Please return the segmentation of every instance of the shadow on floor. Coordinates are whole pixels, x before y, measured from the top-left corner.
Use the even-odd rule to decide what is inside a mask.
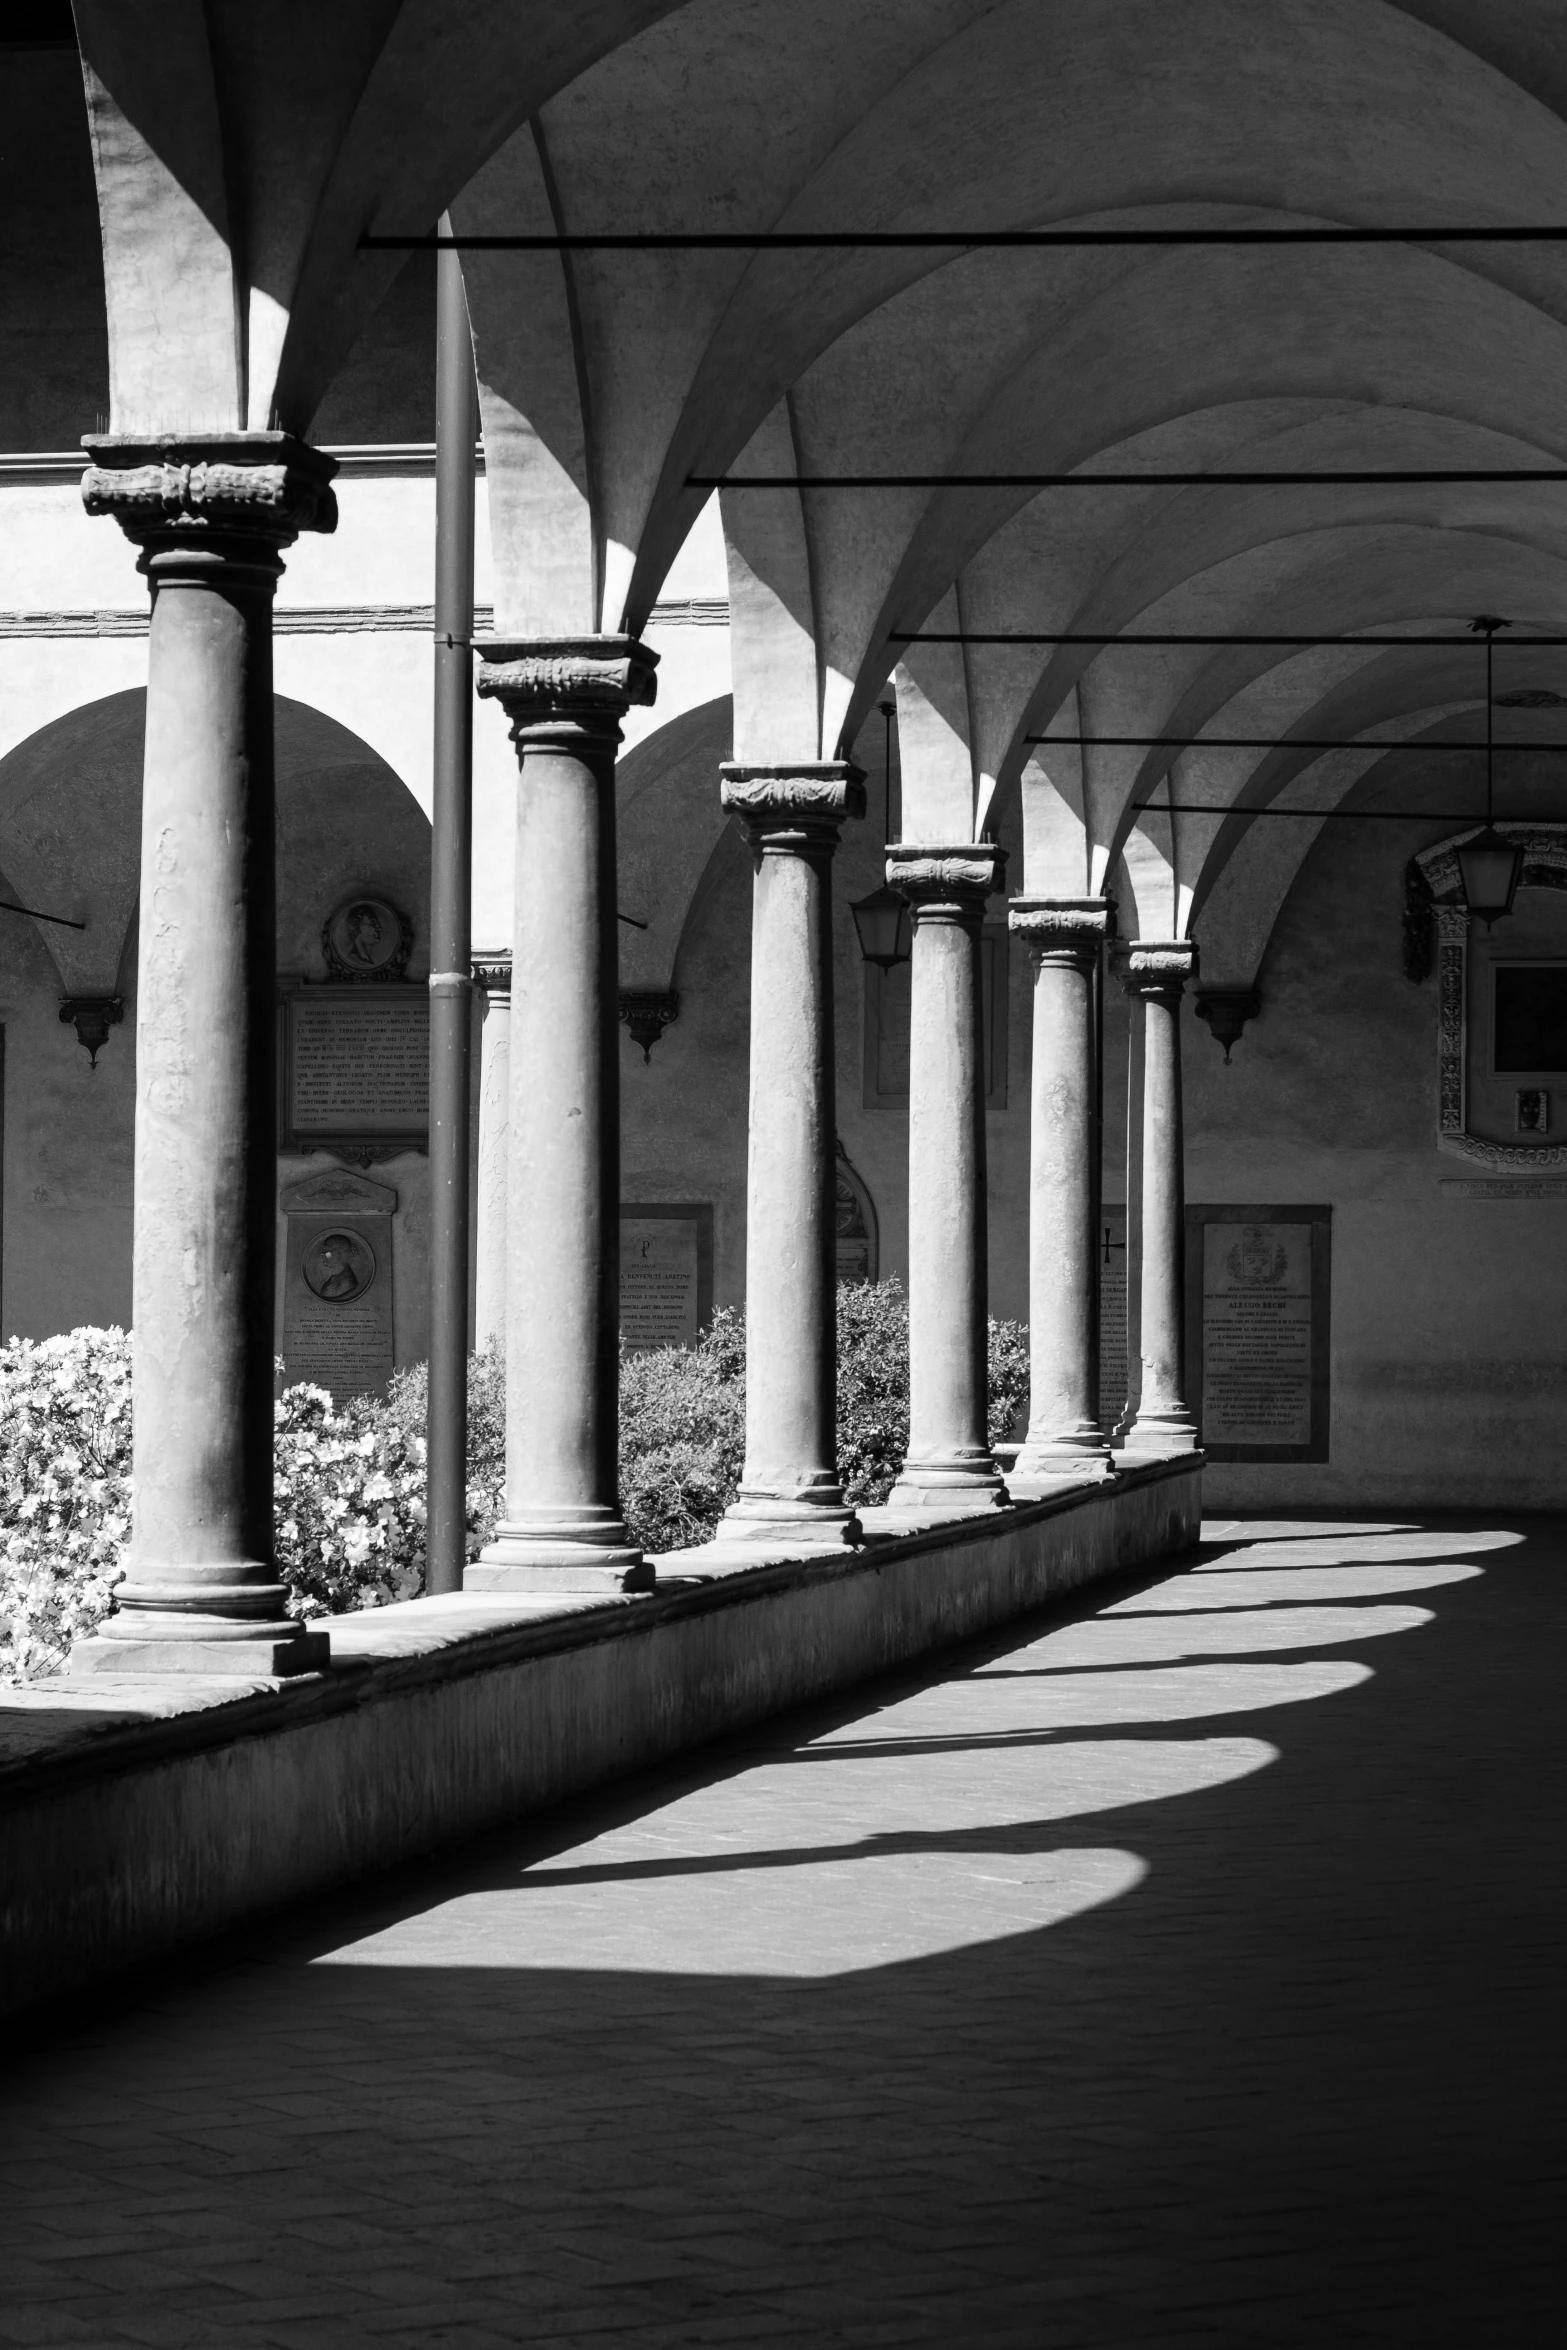
[[[1564,2109],[1561,2047],[1564,1527],[1536,1519],[1503,1546],[1491,1528],[1337,1533],[1295,1519],[1209,1543],[1189,1570],[787,1722],[257,1933],[12,2065],[0,2151],[7,2206],[0,2342],[262,2344],[1025,2344],[1047,2350],[1141,2343],[1530,2345],[1555,2339]]]

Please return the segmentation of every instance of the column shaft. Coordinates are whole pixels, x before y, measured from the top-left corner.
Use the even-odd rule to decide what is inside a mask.
[[[1190,942],[1135,942],[1128,951],[1123,983],[1144,1005],[1140,1330],[1141,1383],[1137,1414],[1125,1440],[1127,1451],[1158,1454],[1193,1450],[1197,1441],[1196,1425],[1184,1398],[1184,1200],[1180,1030],[1179,1019],[1183,984],[1196,970],[1196,953]]]
[[[507,1469],[505,1517],[465,1582],[469,1589],[650,1588],[654,1572],[628,1538],[618,1505],[618,1315],[619,1105],[614,760],[624,709],[653,699],[653,656],[629,638],[597,638],[551,645],[488,646],[477,690],[507,707],[520,764],[515,876],[507,1224]]]
[[[1030,1423],[1013,1475],[1014,1488],[1029,1480],[1100,1476],[1111,1468],[1110,1446],[1098,1423],[1097,1079],[1095,1025],[1095,974],[1114,911],[1107,900],[1019,900],[1010,908],[1010,924],[1026,941],[1035,967],[1030,1144]]]
[[[290,1619],[273,1560],[272,1516],[276,1174],[274,777],[271,609],[281,550],[301,528],[332,528],[331,461],[279,434],[235,436],[184,450],[100,440],[83,483],[88,512],[112,512],[139,545],[152,592],[142,822],[133,1277],[133,1531],[116,1615],[72,1656],[73,1671],[273,1674],[312,1669],[326,1662],[327,1639]]]
[[[505,1335],[506,1322],[505,1300],[510,1066],[511,960],[509,952],[475,960],[475,975],[486,1002],[481,1038],[475,1258],[476,1344],[482,1350]]]
[[[722,804],[741,817],[754,858],[747,1230],[747,1366],[746,1457],[740,1494],[723,1521],[725,1537],[840,1543],[858,1535],[857,1523],[844,1503],[836,1468],[835,1082],[830,872],[842,819],[864,813],[863,785],[856,771],[838,762],[779,771],[725,766]]]
[[[988,1439],[987,1199],[980,950],[984,900],[1000,883],[1005,858],[992,844],[974,843],[953,848],[896,846],[888,851],[887,878],[912,904],[909,1170],[910,1441],[889,1508],[925,1513],[995,1507],[1008,1499]]]
[[[426,1591],[435,1596],[463,1587],[467,1542],[467,1362],[469,1347],[469,1240],[471,1083],[472,651],[477,393],[460,256],[448,249],[438,254],[434,736],[430,921],[430,1033],[431,1313],[427,1395]]]

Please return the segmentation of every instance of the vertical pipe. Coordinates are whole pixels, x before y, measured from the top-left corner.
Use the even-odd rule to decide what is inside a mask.
[[[470,1132],[472,737],[471,641],[473,620],[474,466],[477,414],[471,336],[459,254],[444,247],[437,256],[437,402],[434,729],[430,943],[431,1324],[427,1416],[427,1592],[438,1595],[462,1589],[466,1551],[466,1482]],[[442,216],[442,234],[451,234],[449,216]]]

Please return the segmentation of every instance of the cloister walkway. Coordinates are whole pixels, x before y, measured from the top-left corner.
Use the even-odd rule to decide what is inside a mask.
[[[1528,2345],[1557,2341],[1566,2106],[1561,2062],[1567,1529],[1557,1521],[1217,1523],[1191,1565],[723,1747],[257,1931],[22,2041],[4,2090],[1,2342],[302,2349],[319,2345],[696,2344],[1274,2345]]]

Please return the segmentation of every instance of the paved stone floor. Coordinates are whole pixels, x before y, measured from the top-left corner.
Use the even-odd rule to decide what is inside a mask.
[[[0,2342],[337,2350],[337,2345],[1017,2344],[1042,2349],[1388,2343],[1508,2350],[1561,2340],[1564,1885],[1567,1527],[1220,1523],[1193,1566],[759,1733],[235,1940],[116,2001],[85,1996],[77,2028],[30,2034],[9,2060],[0,2146]]]

